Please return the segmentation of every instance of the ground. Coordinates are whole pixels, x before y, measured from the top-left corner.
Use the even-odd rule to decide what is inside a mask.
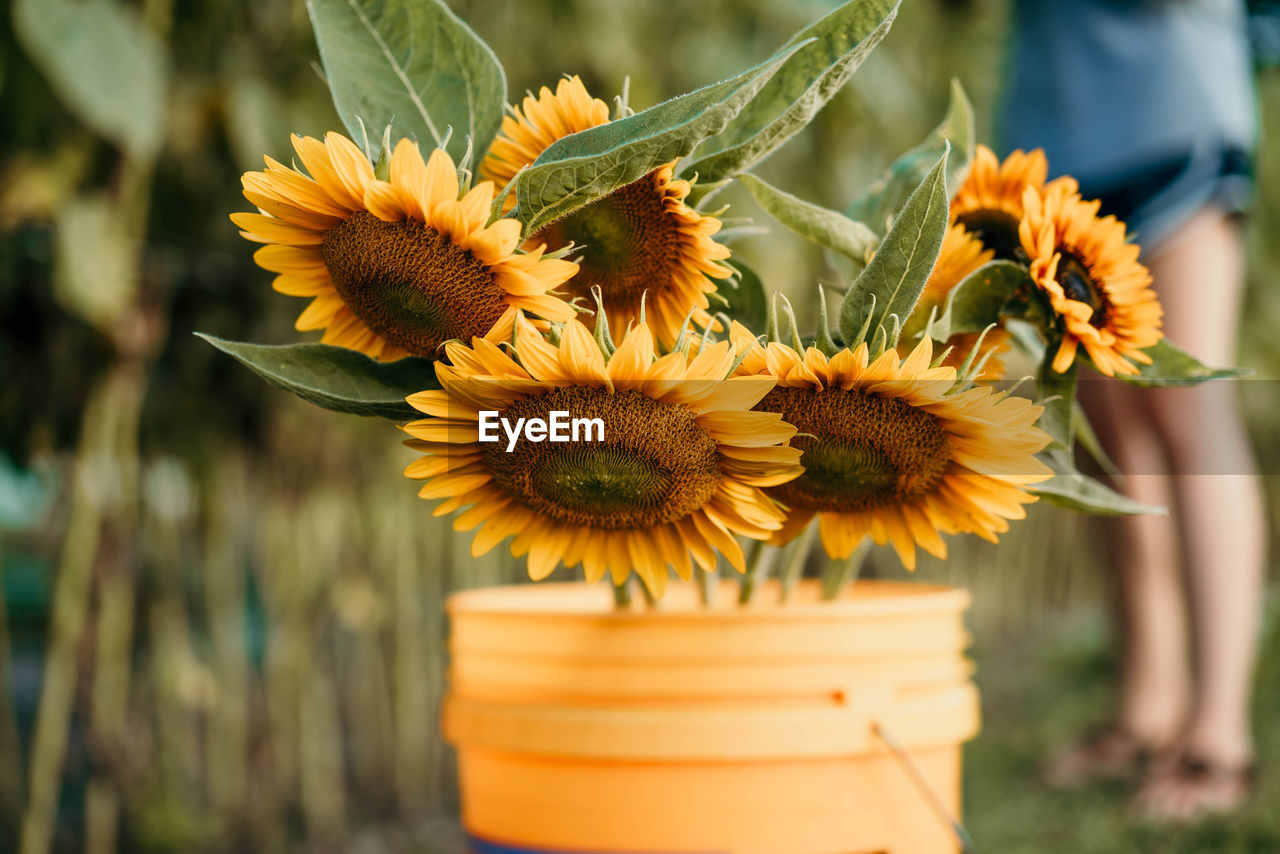
[[[1134,823],[1128,809],[1131,784],[1116,784],[1076,793],[1053,793],[1038,782],[1038,766],[1052,749],[1102,721],[1113,704],[1114,671],[1101,615],[1089,610],[1038,628],[1034,645],[1025,637],[980,636],[974,654],[979,666],[977,678],[983,694],[984,731],[966,750],[966,825],[981,852],[1004,854],[1131,854],[1277,854],[1280,850],[1280,780],[1273,769],[1280,761],[1280,622],[1272,618],[1259,668],[1259,694],[1255,705],[1261,763],[1258,791],[1248,809],[1238,815],[1189,828],[1160,828]]]

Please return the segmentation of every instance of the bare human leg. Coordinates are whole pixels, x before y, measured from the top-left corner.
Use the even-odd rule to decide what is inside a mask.
[[[1056,755],[1046,769],[1046,782],[1061,788],[1077,787],[1098,780],[1120,778],[1137,772],[1141,758],[1171,746],[1187,720],[1190,697],[1186,605],[1176,529],[1170,516],[1119,517],[1102,523],[1106,526],[1123,654],[1120,706],[1114,727]],[[1175,495],[1162,436],[1155,429],[1144,391],[1092,374],[1082,377],[1078,394],[1100,439],[1123,475],[1115,479],[1115,487],[1135,500],[1154,506],[1170,506]]]
[[[1246,383],[1216,382],[1192,388],[1149,392],[1148,406],[1166,449],[1176,498],[1175,522],[1185,563],[1190,606],[1192,655],[1195,676],[1193,699],[1180,747],[1193,761],[1155,771],[1139,794],[1139,806],[1148,814],[1161,818],[1188,819],[1237,807],[1249,792],[1247,769],[1254,755],[1249,716],[1251,687],[1263,592],[1263,517],[1261,493],[1236,396]],[[1243,279],[1243,250],[1237,225],[1219,212],[1207,209],[1181,230],[1149,264],[1165,310],[1164,328],[1169,337],[1209,364],[1228,364],[1233,361]]]
[[[1109,522],[1114,545],[1112,550],[1123,653],[1121,694],[1118,727],[1149,751],[1163,749],[1173,742],[1187,719],[1190,696],[1186,603],[1175,524],[1168,515],[1121,517]],[[1130,497],[1147,505],[1169,507],[1174,499],[1173,483],[1161,438],[1153,427],[1142,391],[1101,377],[1084,380],[1089,398],[1101,398],[1094,420],[1123,475],[1116,479],[1116,487]]]

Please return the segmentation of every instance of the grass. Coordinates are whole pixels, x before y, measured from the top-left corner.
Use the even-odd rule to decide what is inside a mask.
[[[1258,675],[1259,694],[1255,708],[1262,772],[1257,793],[1246,810],[1233,816],[1186,828],[1145,826],[1132,820],[1129,809],[1132,784],[1113,784],[1073,793],[1054,793],[1038,782],[1038,768],[1044,757],[1088,728],[1103,721],[1114,703],[1115,674],[1105,628],[1097,609],[1078,609],[1070,616],[1036,628],[1033,637],[980,637],[975,650],[985,717],[983,734],[966,748],[966,824],[982,854],[1042,854],[1047,851],[1069,854],[1128,854],[1132,852],[1171,854],[1269,854],[1280,851],[1280,781],[1272,770],[1280,760],[1280,620],[1273,619]]]

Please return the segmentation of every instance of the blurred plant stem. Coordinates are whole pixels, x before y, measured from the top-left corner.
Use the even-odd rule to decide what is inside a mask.
[[[0,689],[0,738],[0,818],[6,826],[16,827],[21,816],[23,796],[22,787],[22,756],[10,684],[10,646],[3,578],[4,574],[3,555],[0,552]]]
[[[869,536],[864,536],[847,559],[831,561],[822,577],[822,597],[825,602],[837,599],[845,586],[856,580],[870,551],[872,541]]]
[[[428,655],[426,645],[431,637],[424,602],[418,593],[430,574],[424,571],[415,534],[416,508],[406,502],[398,502],[390,513],[380,514],[374,521],[377,536],[374,542],[385,545],[373,557],[391,577],[387,589],[392,592],[392,652],[394,664],[393,699],[394,752],[393,762],[396,799],[401,809],[407,811],[425,801],[429,787],[430,765],[429,759],[433,735],[424,723],[433,715],[432,684],[426,676],[430,672],[433,656]],[[433,518],[427,527],[439,530],[443,523]]]
[[[129,463],[115,456],[131,437],[136,450],[137,426],[145,383],[145,371],[137,358],[118,359],[93,389],[85,408],[73,474],[71,504],[53,598],[53,611],[43,686],[36,721],[30,765],[29,799],[22,827],[20,854],[45,854],[50,850],[77,681],[77,650],[87,623],[94,568],[99,559],[104,538],[117,544],[131,542],[130,520],[135,519],[137,494],[122,491],[126,484],[136,484],[136,478],[123,470]],[[112,817],[112,801],[104,798],[93,782],[90,787],[91,839],[102,839],[102,823]],[[100,695],[95,680],[93,723],[116,720],[119,696],[104,688]],[[125,663],[98,656],[98,677],[127,666],[127,637]],[[109,596],[119,617],[120,598],[126,592],[116,588]]]
[[[615,607],[619,610],[625,610],[630,608],[631,604],[630,578],[629,577],[621,583],[613,582],[612,587]]]
[[[117,451],[121,500],[113,519],[104,524],[98,562],[99,590],[90,706],[91,712],[90,731],[103,766],[110,768],[112,760],[129,753],[127,720],[130,691],[130,664],[135,606],[139,463],[137,446],[138,422],[145,377],[135,379],[136,400],[131,400],[124,415],[132,420],[130,424],[121,424],[117,434],[120,441]],[[86,853],[91,854],[111,854],[115,850],[120,799],[117,781],[95,771],[86,794]]]
[[[767,568],[766,542],[761,540],[753,540],[746,558],[745,570],[740,581],[738,603],[743,606],[751,602],[758,585],[767,574]]]
[[[297,726],[297,771],[303,818],[309,837],[324,845],[338,844],[345,832],[345,757],[348,747],[341,728],[333,671],[334,663],[331,634],[325,631],[327,621],[317,618],[317,610],[327,604],[321,594],[339,575],[342,559],[338,535],[346,511],[342,495],[326,491],[310,500],[304,523],[291,526],[301,532],[288,572],[293,575],[301,606],[291,610],[297,621],[291,624],[294,645],[289,665],[296,668],[293,683],[297,692],[290,702],[297,710],[297,717],[287,725]]]
[[[715,603],[718,577],[718,566],[708,570],[704,570],[699,567],[694,567],[694,576],[697,586],[700,602],[705,607],[712,607]]]
[[[46,854],[51,848],[79,669],[76,651],[84,638],[95,573],[99,584],[90,704],[90,743],[102,754],[114,757],[129,750],[126,744],[136,577],[140,492],[139,425],[151,361],[161,337],[155,313],[140,296],[122,311],[109,331],[116,351],[112,362],[93,388],[84,410],[74,468],[70,510],[55,589],[50,641],[32,748],[28,806],[22,822],[20,854]],[[141,294],[142,256],[153,183],[154,158],[141,159],[122,153],[112,203],[131,264],[126,268],[135,281],[127,283],[128,293]],[[118,835],[120,792],[116,782],[94,767],[86,793],[86,851],[90,854],[114,854]],[[142,9],[144,21],[163,39],[172,27],[172,0],[147,0]]]
[[[787,562],[780,575],[781,590],[780,595],[780,601],[784,603],[788,601],[796,583],[802,576],[805,564],[811,552],[819,521],[816,519],[810,522],[796,541],[791,551]]]
[[[154,751],[148,759],[153,778],[172,803],[164,805],[170,812],[194,811],[200,784],[200,750],[198,710],[212,705],[212,688],[206,672],[201,668],[194,649],[181,578],[184,559],[184,532],[177,520],[157,514],[151,536],[153,548],[147,559],[149,584],[155,590],[146,615],[151,647],[148,671],[151,694],[150,702],[155,711]]]
[[[249,741],[250,666],[246,641],[244,571],[244,543],[239,535],[245,528],[246,500],[246,466],[239,455],[228,457],[212,479],[203,504],[207,508],[200,578],[203,584],[205,613],[212,655],[212,674],[219,688],[219,699],[212,708],[205,734],[208,794],[211,812],[229,819],[243,821],[247,812],[245,781],[250,778]]]

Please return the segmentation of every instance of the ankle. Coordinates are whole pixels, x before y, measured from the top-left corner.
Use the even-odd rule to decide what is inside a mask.
[[[1182,717],[1165,714],[1140,713],[1125,709],[1120,715],[1117,724],[1117,728],[1147,748],[1158,750],[1170,747],[1179,741],[1184,730]]]
[[[1253,763],[1255,756],[1255,747],[1251,736],[1247,729],[1242,730],[1238,727],[1206,726],[1201,725],[1190,728],[1179,743],[1186,756],[1214,765],[1229,768],[1245,768]]]

